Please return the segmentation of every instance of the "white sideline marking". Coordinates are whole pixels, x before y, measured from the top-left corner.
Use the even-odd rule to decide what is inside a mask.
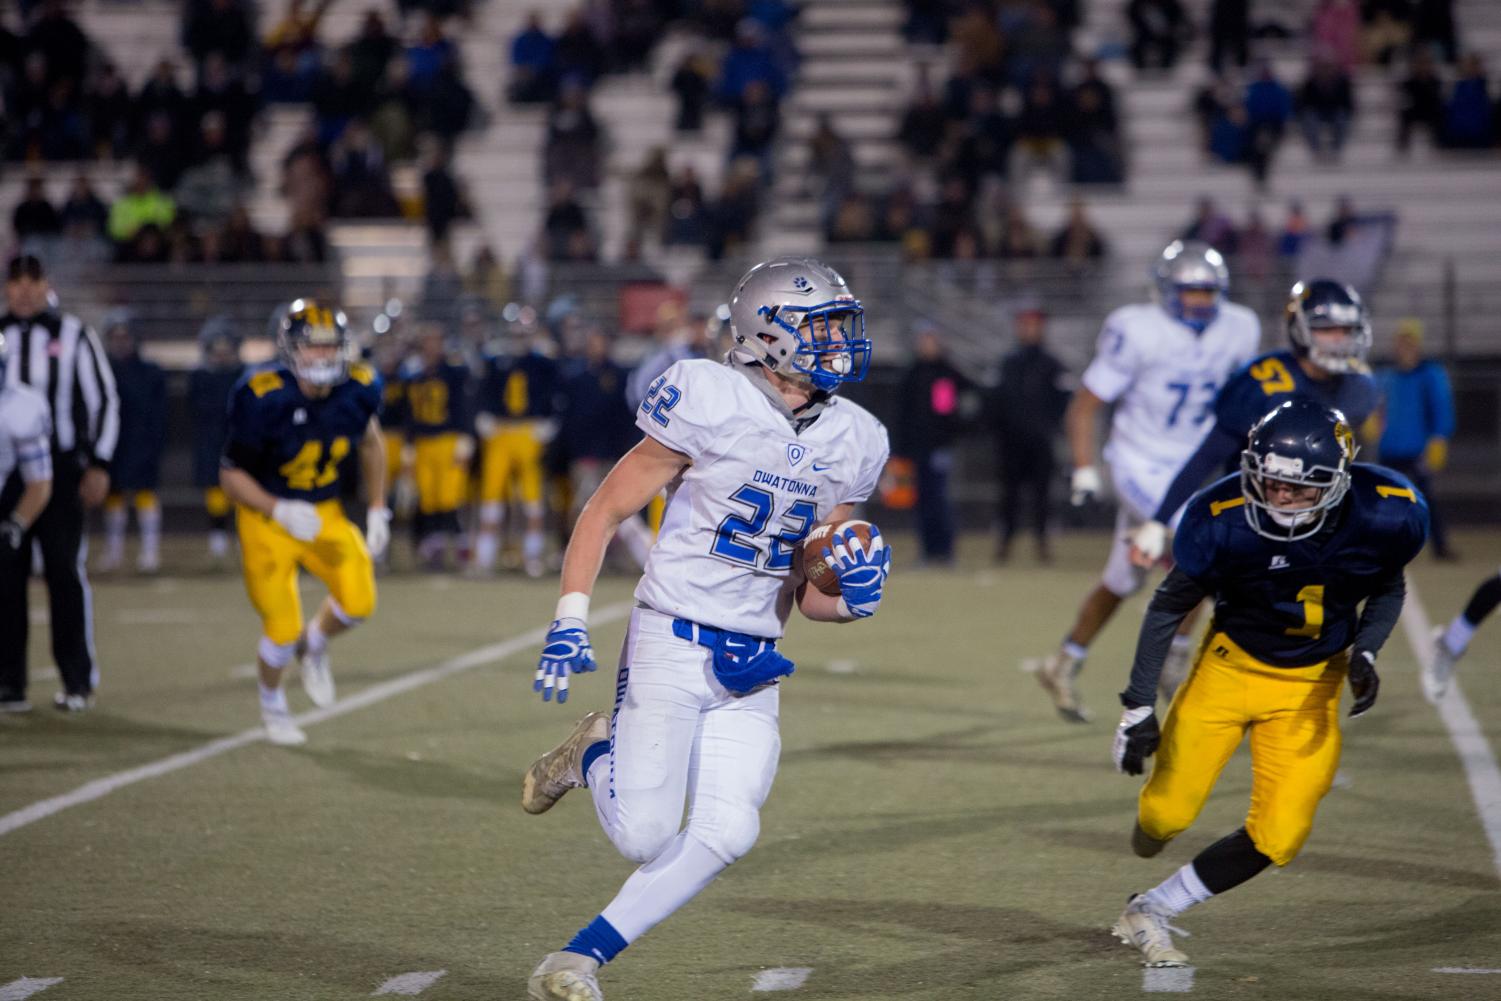
[[[830,661],[827,665],[827,672],[834,674],[846,675],[858,673],[859,668],[859,662],[851,659],[837,659]]]
[[[64,978],[60,977],[52,978],[33,978],[23,977],[10,983],[0,986],[0,1001],[21,1001],[45,990],[50,987],[63,982]]]
[[[1192,992],[1195,970],[1193,966],[1170,968],[1144,968],[1142,990],[1146,992],[1187,993]]]
[[[388,979],[370,996],[391,995],[417,995],[446,975],[446,970],[423,972],[410,972]]]
[[[239,664],[230,667],[228,673],[231,678],[240,679],[245,679],[256,678],[259,672],[258,663],[251,662]]]
[[[1433,968],[1432,972],[1442,974],[1501,974],[1501,968],[1481,968],[1459,967],[1440,967]]]
[[[752,988],[752,992],[764,992],[793,990],[802,986],[813,972],[812,968],[773,968],[758,972]]]
[[[189,767],[227,752],[265,739],[264,728],[256,727],[232,736],[217,739],[197,748],[89,782],[68,793],[32,804],[0,817],[0,837],[66,809],[96,800],[123,787]],[[542,627],[497,643],[488,645],[374,685],[327,708],[312,710],[293,717],[300,726],[307,727],[356,711],[455,674],[503,659],[527,647],[541,644],[548,627]],[[622,601],[597,610],[592,617],[594,625],[603,624],[624,617],[631,605]]]
[[[1452,677],[1447,691],[1436,708],[1448,731],[1466,775],[1482,826],[1492,849],[1492,860],[1497,870],[1501,874],[1501,771],[1493,751],[1464,697],[1457,677]],[[1409,578],[1402,620],[1412,650],[1421,667],[1427,670],[1433,657],[1431,620]]]

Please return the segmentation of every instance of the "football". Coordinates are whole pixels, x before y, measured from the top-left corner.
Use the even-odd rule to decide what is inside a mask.
[[[830,547],[831,539],[836,531],[841,538],[847,530],[852,530],[863,545],[869,544],[872,526],[867,520],[847,520],[836,524],[824,522],[814,527],[802,543],[802,565],[806,579],[820,591],[829,596],[837,596],[842,594],[838,578],[825,561],[822,554],[824,549]]]

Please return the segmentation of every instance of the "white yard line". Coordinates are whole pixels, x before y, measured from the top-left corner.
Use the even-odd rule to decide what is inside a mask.
[[[787,991],[796,989],[802,986],[813,972],[812,968],[773,968],[760,971],[757,975],[751,990],[755,992]]]
[[[405,973],[389,979],[382,984],[371,996],[392,995],[417,995],[435,983],[446,974],[446,970]]]
[[[23,977],[0,987],[0,1001],[21,1001],[45,990],[50,987],[63,982],[64,978],[60,977],[50,978],[33,978]]]
[[[1188,993],[1193,991],[1195,967],[1144,968],[1142,988],[1143,992]]]
[[[0,817],[0,837],[66,809],[99,799],[121,788],[198,764],[232,750],[264,740],[264,729],[257,727],[232,736],[218,739],[197,748],[92,781],[68,793],[35,803]],[[541,643],[547,628],[539,628],[501,642],[485,646],[371,686],[329,707],[300,714],[295,719],[300,726],[307,727],[359,710],[458,673],[500,660]],[[591,617],[594,625],[616,621],[628,612],[630,604],[623,602],[597,609]]]
[[[120,610],[115,613],[114,622],[124,625],[159,626],[166,625],[185,625],[203,622],[205,618],[200,611],[186,608],[154,608],[150,609]]]
[[[1441,967],[1435,968],[1430,972],[1442,974],[1471,974],[1490,975],[1501,974],[1501,968],[1481,968],[1459,967]]]
[[[1501,768],[1455,677],[1451,678],[1447,692],[1436,708],[1446,727],[1465,772],[1481,823],[1491,847],[1493,864],[1501,874]],[[1432,627],[1428,614],[1409,577],[1402,617],[1405,632],[1418,663],[1426,670],[1433,656]]]

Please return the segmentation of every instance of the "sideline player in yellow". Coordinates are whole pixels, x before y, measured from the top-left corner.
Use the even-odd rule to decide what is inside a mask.
[[[464,502],[469,465],[474,449],[473,439],[468,433],[468,385],[470,373],[460,354],[451,352],[442,326],[434,323],[423,324],[418,337],[419,352],[405,374],[407,410],[406,431],[414,449],[413,469],[418,505],[416,528],[419,561],[429,570],[445,570],[449,546],[460,537],[459,511]]]
[[[1173,916],[1247,881],[1270,865],[1286,866],[1298,854],[1312,830],[1315,811],[1334,780],[1342,746],[1338,703],[1347,676],[1352,692],[1351,718],[1371,710],[1380,691],[1375,659],[1399,619],[1405,595],[1404,566],[1423,548],[1428,524],[1427,502],[1404,478],[1379,466],[1354,463],[1355,437],[1343,414],[1309,398],[1296,398],[1273,409],[1251,429],[1238,474],[1223,478],[1191,499],[1174,540],[1175,567],[1155,593],[1143,623],[1113,752],[1118,770],[1141,775],[1147,757],[1157,753],[1150,777],[1141,790],[1132,846],[1138,856],[1153,857],[1193,823],[1238,744],[1249,734],[1252,770],[1250,806],[1244,826],[1205,849],[1156,887],[1131,898],[1112,931],[1139,951],[1146,967],[1184,966],[1188,959],[1171,941]],[[1160,732],[1154,710],[1159,675],[1178,624],[1205,596],[1214,598],[1214,616],[1196,662],[1172,701]]]
[[[296,653],[300,658],[303,687],[320,708],[334,703],[335,690],[327,653],[328,640],[371,616],[376,602],[372,553],[379,555],[389,541],[389,512],[385,505],[385,450],[378,419],[381,396],[380,379],[369,365],[357,362],[343,313],[301,298],[288,306],[278,326],[279,365],[246,375],[230,399],[228,436],[222,461],[221,486],[235,504],[245,580],[251,601],[264,623],[258,650],[261,715],[272,744],[301,745],[307,738],[291,717],[282,683],[284,669]],[[369,505],[364,535],[345,517],[339,498],[340,465],[356,446]],[[297,583],[299,566],[326,583],[330,593],[304,628]]]
[[[517,354],[499,353],[488,358],[476,408],[476,429],[483,442],[479,522],[472,570],[483,575],[494,571],[499,548],[499,538],[504,516],[503,502],[510,497],[513,513],[518,507],[526,519],[522,545],[524,571],[534,578],[544,573],[543,452],[556,429],[558,373],[558,363],[532,346],[523,346]]]

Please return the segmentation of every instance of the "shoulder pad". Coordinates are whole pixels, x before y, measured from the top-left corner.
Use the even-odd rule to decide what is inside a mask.
[[[282,388],[285,384],[279,372],[274,370],[269,370],[254,374],[248,379],[247,384],[251,391],[257,398],[261,398]]]

